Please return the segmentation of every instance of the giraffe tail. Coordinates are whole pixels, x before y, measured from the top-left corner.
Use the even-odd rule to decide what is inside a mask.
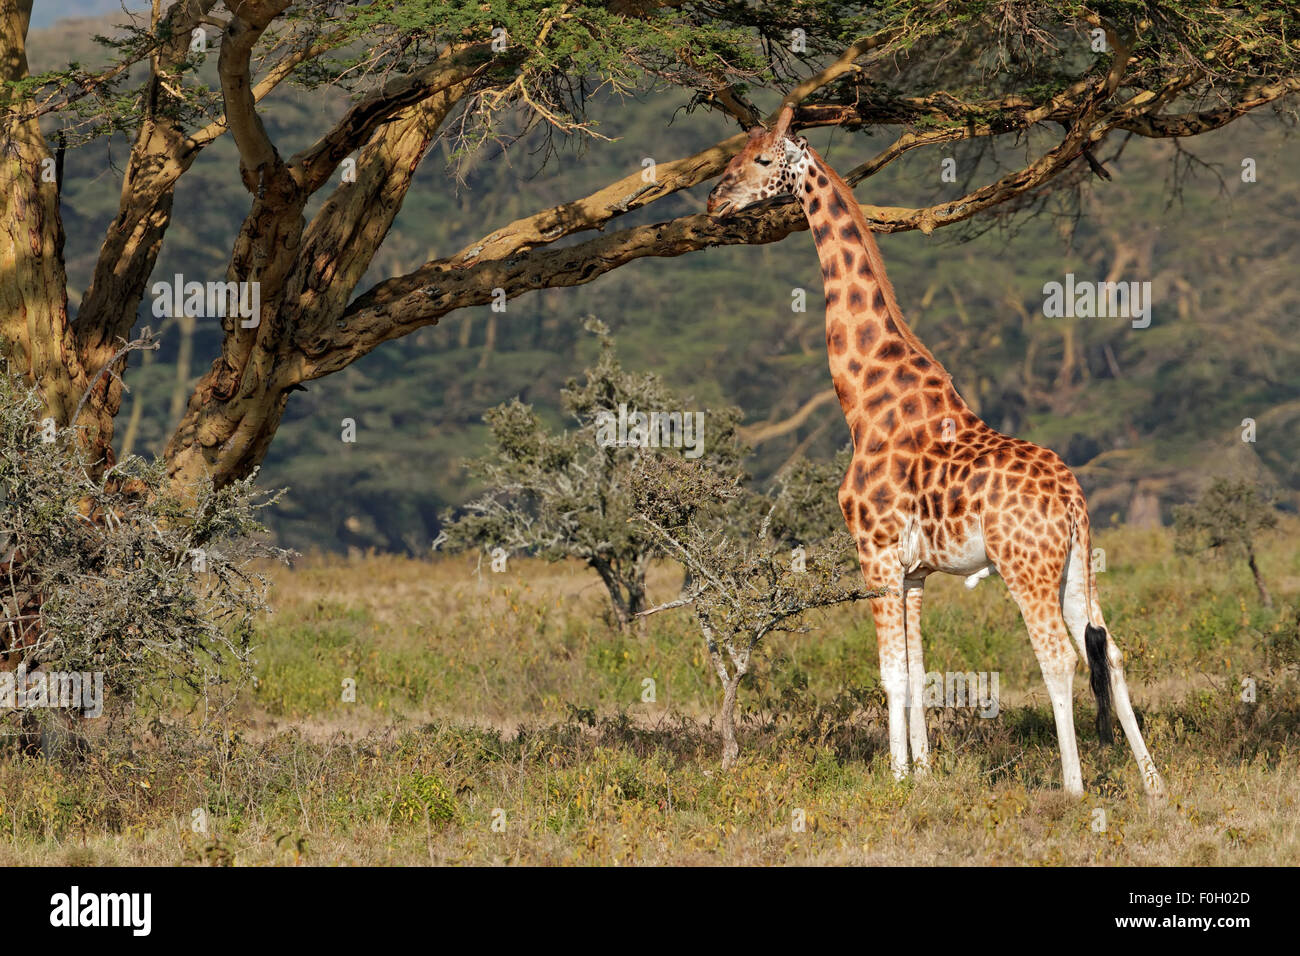
[[[1088,611],[1084,637],[1084,643],[1090,674],[1090,685],[1097,705],[1096,728],[1101,742],[1110,744],[1114,742],[1109,655],[1107,646],[1109,638],[1105,628],[1093,622],[1092,605],[1096,593],[1095,572],[1092,566],[1090,532],[1085,511],[1083,519],[1075,518],[1073,524],[1074,546],[1078,551],[1086,579],[1084,601]]]

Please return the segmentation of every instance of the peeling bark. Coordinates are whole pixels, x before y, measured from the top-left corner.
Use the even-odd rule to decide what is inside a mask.
[[[0,347],[11,369],[39,387],[47,414],[62,426],[70,420],[88,379],[77,357],[68,317],[63,250],[64,236],[59,207],[58,185],[53,174],[54,161],[35,117],[25,117],[17,111],[0,112]],[[26,78],[28,71],[25,45],[31,1],[0,0],[0,81]]]

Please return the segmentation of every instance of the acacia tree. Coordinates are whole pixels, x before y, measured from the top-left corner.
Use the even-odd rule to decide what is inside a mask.
[[[260,322],[252,328],[225,318],[220,351],[192,391],[164,453],[168,475],[180,489],[211,478],[219,487],[250,474],[266,454],[292,391],[454,311],[542,288],[581,285],[642,256],[678,256],[713,245],[775,242],[806,225],[792,203],[755,210],[719,224],[699,214],[611,230],[617,219],[716,176],[744,142],[743,129],[763,118],[753,101],[769,90],[797,108],[792,128],[891,129],[897,138],[845,175],[856,185],[912,151],[970,145],[980,159],[958,197],[915,208],[863,205],[868,220],[880,231],[941,228],[968,221],[982,212],[1025,208],[1103,168],[1096,151],[1116,134],[1179,138],[1214,129],[1300,90],[1300,15],[1292,4],[1253,2],[1224,6],[1181,0],[1141,3],[953,1],[937,15],[933,3],[808,0],[781,4],[660,0],[367,0],[153,0],[151,14],[117,35],[110,65],[30,75],[25,46],[33,0],[0,0],[0,350],[41,394],[47,417],[78,430],[92,460],[108,468],[136,317],[173,217],[175,187],[205,148],[229,134],[239,150],[237,177],[248,193],[249,210],[231,244],[225,280],[260,283]],[[706,150],[659,164],[650,183],[637,171],[588,194],[492,228],[475,242],[358,290],[432,142],[449,134],[472,143],[540,124],[561,138],[591,134],[586,108],[596,90],[637,91],[655,85],[677,88],[683,106],[717,111],[721,138]],[[68,309],[58,176],[63,150],[109,132],[131,137],[117,211],[74,319]],[[344,88],[354,99],[308,147],[286,157],[268,131],[261,110],[288,82]],[[211,90],[198,78],[202,62],[215,51],[219,83]],[[338,167],[351,157],[356,174],[344,182]]]
[[[489,553],[498,546],[508,552],[525,551],[552,561],[568,557],[580,559],[598,574],[607,590],[617,624],[626,628],[646,606],[646,573],[651,559],[662,553],[653,535],[632,518],[632,485],[647,459],[683,456],[711,474],[737,481],[745,477],[741,462],[746,450],[736,435],[740,412],[735,408],[688,410],[694,403],[666,388],[658,377],[623,370],[607,327],[593,318],[586,327],[600,338],[601,355],[580,381],[569,379],[560,404],[576,428],[558,433],[545,428],[532,408],[516,399],[490,410],[485,417],[492,432],[492,447],[484,457],[470,463],[470,471],[487,488],[483,494],[443,517],[452,548],[476,546]]]
[[[739,755],[735,713],[740,686],[762,641],[776,632],[807,633],[809,612],[882,595],[883,591],[867,589],[857,566],[852,539],[841,523],[828,521],[818,505],[834,500],[841,473],[819,464],[798,463],[781,475],[767,496],[744,487],[739,476],[725,474],[696,461],[662,458],[643,459],[633,477],[636,520],[644,524],[666,554],[680,563],[687,573],[682,595],[672,602],[642,611],[642,616],[690,605],[724,694],[719,708],[723,769],[733,767]],[[791,541],[802,542],[790,550]]]
[[[1192,556],[1207,550],[1234,557],[1244,557],[1251,572],[1260,602],[1265,607],[1273,607],[1273,601],[1257,563],[1255,550],[1257,537],[1277,526],[1277,514],[1268,491],[1256,483],[1219,477],[1215,479],[1194,504],[1174,506],[1174,519],[1177,551]]]

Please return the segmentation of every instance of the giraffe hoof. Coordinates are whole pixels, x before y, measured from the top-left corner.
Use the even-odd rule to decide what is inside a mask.
[[[1167,799],[1168,795],[1166,786],[1162,778],[1157,773],[1145,779],[1144,784],[1148,801],[1154,804],[1163,804]]]

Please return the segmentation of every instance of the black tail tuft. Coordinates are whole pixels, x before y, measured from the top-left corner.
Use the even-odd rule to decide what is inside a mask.
[[[1114,743],[1110,686],[1110,671],[1107,650],[1107,632],[1102,628],[1088,623],[1085,629],[1085,644],[1090,672],[1090,684],[1097,703],[1097,713],[1096,724],[1099,737],[1103,743]]]

